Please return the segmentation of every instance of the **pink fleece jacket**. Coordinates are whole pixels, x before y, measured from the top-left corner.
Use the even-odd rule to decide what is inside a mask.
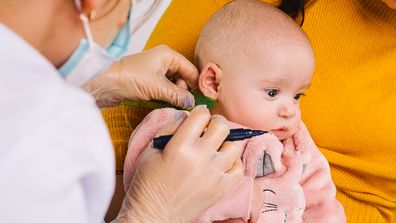
[[[305,125],[301,123],[299,129],[295,135],[283,141],[279,141],[273,134],[266,134],[242,141],[237,142],[244,150],[242,160],[245,170],[245,176],[237,186],[203,214],[196,222],[205,223],[218,221],[225,222],[250,222],[271,223],[280,222],[292,223],[296,222],[313,223],[331,223],[346,222],[343,206],[335,198],[336,190],[331,178],[329,166],[327,161],[317,148],[310,136]],[[165,126],[176,111],[175,109],[167,108],[152,111],[133,132],[129,142],[129,146],[124,167],[124,186],[126,191],[129,187],[143,151],[149,144],[155,136],[157,132]],[[230,128],[241,128],[242,126],[229,122]]]

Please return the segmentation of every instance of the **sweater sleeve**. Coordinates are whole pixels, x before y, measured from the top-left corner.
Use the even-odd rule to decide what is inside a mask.
[[[303,216],[303,223],[331,223],[346,222],[344,210],[341,204],[336,199],[336,188],[332,180],[328,162],[318,149],[310,136],[306,127],[302,122],[299,129],[299,130],[294,137],[294,142],[296,149],[304,153],[306,152],[311,155],[311,159],[304,167],[303,175],[300,180],[300,183],[303,189],[306,201],[306,207]]]

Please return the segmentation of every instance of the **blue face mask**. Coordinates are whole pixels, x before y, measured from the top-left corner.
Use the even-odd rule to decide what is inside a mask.
[[[84,16],[81,16],[86,38],[82,39],[70,58],[62,65],[58,71],[66,80],[68,82],[75,85],[81,85],[93,78],[95,76],[102,73],[115,61],[119,60],[127,51],[131,36],[130,17],[131,19],[132,5],[131,7],[127,21],[123,27],[122,27],[117,36],[108,48],[104,49],[93,40],[91,31],[88,23],[88,19]],[[76,1],[77,8],[80,8],[81,1]]]

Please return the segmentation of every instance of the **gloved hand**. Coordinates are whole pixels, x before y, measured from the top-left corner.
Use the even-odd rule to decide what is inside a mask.
[[[149,144],[141,150],[143,154],[140,159],[130,187],[126,194],[120,213],[115,222],[148,222],[152,223],[161,222],[191,222],[238,184],[242,178],[243,174],[242,164],[240,160],[242,149],[231,142],[222,143],[229,132],[226,121],[222,116],[210,116],[209,111],[203,106],[199,106],[192,110],[187,119],[187,112],[180,111],[170,112],[164,109],[154,114],[159,116],[152,120],[165,120],[155,124],[144,122],[151,119],[147,116],[139,127],[153,126],[146,137],[150,140],[156,135],[171,134],[178,129],[163,151],[152,148],[152,143],[144,140],[140,143]],[[206,132],[202,135],[205,128]]]
[[[232,223],[257,222],[258,214],[261,213],[261,209],[263,204],[262,188],[256,184],[256,177],[262,177],[272,174],[276,170],[282,169],[280,162],[283,145],[274,134],[265,134],[242,141],[234,142],[245,149],[242,156],[242,161],[244,168],[244,177],[240,184],[218,202],[214,206],[210,208],[202,215],[200,217],[196,223],[207,223],[216,222]],[[230,123],[230,128],[247,128],[234,123]],[[274,158],[273,163],[269,163],[268,156],[270,153]]]
[[[143,52],[125,57],[115,63],[103,74],[96,77],[83,85],[83,88],[94,96],[99,107],[111,106],[119,103],[123,100],[129,100],[138,101],[155,99],[165,101],[182,108],[189,109],[194,106],[194,98],[187,88],[193,89],[196,87],[199,73],[194,65],[180,54],[165,45],[162,45]]]

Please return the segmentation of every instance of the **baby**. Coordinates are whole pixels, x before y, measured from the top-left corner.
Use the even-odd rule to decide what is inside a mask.
[[[342,206],[335,198],[335,186],[331,179],[329,166],[326,160],[316,147],[301,119],[299,101],[310,84],[314,67],[314,55],[308,39],[299,26],[289,17],[280,10],[256,0],[236,0],[226,5],[212,16],[203,29],[196,45],[195,61],[200,71],[199,89],[203,95],[215,102],[211,113],[224,115],[230,122],[230,128],[246,127],[254,129],[265,130],[271,133],[238,143],[245,148],[242,158],[245,169],[245,178],[236,189],[227,195],[196,221],[201,222],[208,222],[228,220],[234,222],[346,222]],[[152,138],[155,127],[159,128],[162,119],[166,119],[166,113],[172,113],[171,109],[153,111],[132,134],[124,170],[124,182],[126,189],[131,180],[139,156]],[[141,139],[146,135],[146,141],[142,144]]]
[[[195,63],[200,71],[199,84],[199,89],[203,95],[215,101],[215,105],[210,112],[225,116],[228,120],[251,128],[272,131],[281,141],[295,134],[301,121],[299,102],[301,97],[310,84],[314,68],[314,57],[309,41],[304,33],[294,21],[278,9],[272,7],[256,1],[235,1],[219,10],[206,24],[199,37],[195,52]]]

